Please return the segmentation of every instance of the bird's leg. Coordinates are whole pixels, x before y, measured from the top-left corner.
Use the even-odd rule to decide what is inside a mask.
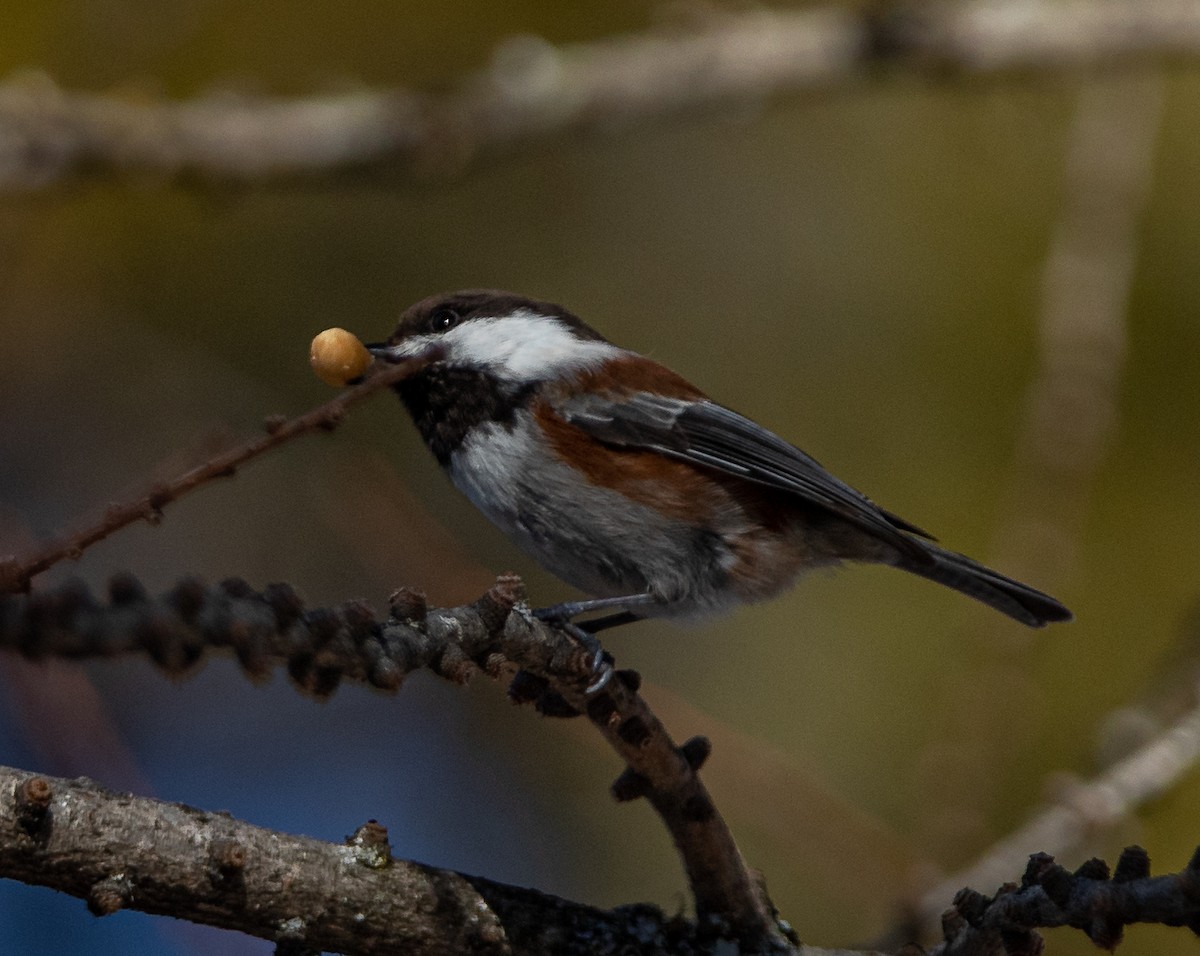
[[[572,602],[567,602],[543,608],[536,609],[532,612],[537,619],[550,623],[561,623],[568,622],[581,615],[598,611],[615,610],[620,612],[592,623],[603,623],[599,630],[638,620],[639,616],[635,613],[635,609],[659,605],[663,602],[649,592],[631,595],[589,599]]]
[[[593,635],[602,631],[622,626],[642,620],[645,618],[631,611],[622,611],[587,621],[583,626],[588,632]]]
[[[563,603],[533,610],[533,614],[537,619],[561,628],[575,638],[592,657],[593,681],[585,690],[589,695],[602,689],[612,677],[613,669],[606,657],[605,651],[595,635],[599,631],[629,623],[641,619],[632,609],[662,603],[650,593],[636,595],[593,599]],[[576,624],[572,619],[582,614],[618,608],[615,613],[583,624]]]

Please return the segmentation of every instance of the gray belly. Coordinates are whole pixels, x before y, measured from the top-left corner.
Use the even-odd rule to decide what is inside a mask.
[[[548,457],[527,417],[520,416],[511,430],[499,424],[478,429],[452,455],[448,471],[456,486],[491,520],[546,569],[591,596],[618,596],[652,592],[672,605],[670,614],[712,609],[731,601],[728,569],[733,559],[720,534],[672,521],[610,489],[591,485],[575,470]]]

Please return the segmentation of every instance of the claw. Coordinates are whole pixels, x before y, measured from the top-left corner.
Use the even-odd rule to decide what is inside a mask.
[[[584,628],[569,621],[558,623],[566,631],[587,651],[591,654],[591,669],[593,680],[585,689],[585,693],[590,695],[598,692],[606,686],[612,678],[614,670],[601,643],[594,635]]]
[[[592,657],[591,669],[592,681],[584,690],[588,697],[597,694],[609,684],[615,672],[612,664],[595,634],[599,631],[642,619],[633,609],[656,605],[661,603],[648,593],[621,597],[600,598],[564,603],[532,610],[535,619],[560,628],[570,634]],[[581,625],[575,624],[572,620],[579,615],[604,610],[616,612]]]
[[[605,688],[611,680],[615,672],[614,668],[603,660],[602,654],[593,663],[593,672],[595,679],[585,689],[585,694],[589,696],[595,695]]]

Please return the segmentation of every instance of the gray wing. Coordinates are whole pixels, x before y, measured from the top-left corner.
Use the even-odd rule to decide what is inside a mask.
[[[555,406],[562,418],[609,445],[650,449],[689,463],[704,466],[797,496],[805,502],[819,506],[910,553],[926,555],[925,548],[907,535],[911,534],[932,538],[925,531],[888,512],[823,468],[815,459],[744,416],[710,401],[687,401],[641,392],[617,401],[597,394],[575,395]]]

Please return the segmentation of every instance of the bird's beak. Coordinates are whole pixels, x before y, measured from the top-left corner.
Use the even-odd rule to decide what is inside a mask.
[[[368,352],[373,356],[381,360],[394,363],[401,360],[403,356],[399,355],[395,346],[391,346],[384,342],[380,343],[367,343],[365,346]]]
[[[409,339],[395,344],[381,343],[372,343],[365,346],[368,352],[378,360],[391,364],[404,364],[425,365],[441,360],[445,355],[445,347],[440,343],[423,343]]]

